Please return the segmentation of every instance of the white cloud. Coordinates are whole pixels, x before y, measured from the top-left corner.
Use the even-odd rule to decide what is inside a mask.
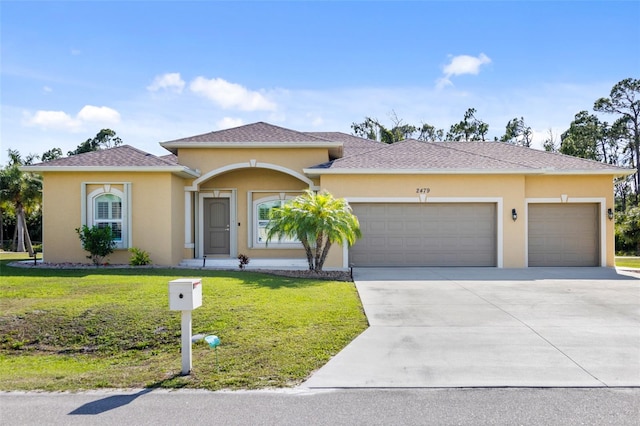
[[[240,126],[244,124],[242,119],[240,118],[224,117],[216,123],[218,129],[226,129]]]
[[[54,90],[48,86],[44,86],[43,88],[43,92],[48,93],[50,93]]]
[[[443,67],[444,76],[437,80],[437,86],[440,88],[453,85],[450,79],[453,76],[468,74],[475,75],[479,74],[481,66],[487,64],[491,63],[491,59],[483,53],[482,53],[477,57],[466,55],[461,55],[452,57],[450,62]]]
[[[181,79],[180,73],[167,73],[162,75],[156,76],[153,82],[146,89],[153,92],[159,91],[161,89],[170,90],[179,93],[183,91],[185,85],[185,81]]]
[[[99,107],[90,105],[86,105],[81,109],[77,115],[77,119],[83,122],[93,122],[113,124],[120,122],[120,116],[119,112],[111,108],[105,106]]]
[[[27,114],[26,119],[26,125],[41,127],[47,129],[52,129],[65,130],[73,132],[81,131],[85,123],[109,125],[115,124],[120,122],[120,113],[112,108],[106,107],[99,107],[90,105],[86,105],[74,117],[63,111],[54,111],[38,110],[33,115]]]
[[[79,122],[63,111],[47,111],[39,110],[27,120],[29,124],[47,128],[75,130],[79,127]]]
[[[76,56],[80,55],[81,53],[82,52],[78,49],[73,48],[70,52],[71,52],[71,55]]]
[[[205,97],[212,101],[224,109],[235,109],[243,111],[272,111],[276,109],[276,104],[267,99],[262,93],[255,91],[251,91],[244,87],[238,84],[232,83],[220,78],[209,79],[202,77],[198,77],[190,83],[190,90],[195,93]]]
[[[324,120],[320,115],[308,113],[307,112],[306,116],[310,123],[313,127],[318,127],[323,125],[324,124]]]

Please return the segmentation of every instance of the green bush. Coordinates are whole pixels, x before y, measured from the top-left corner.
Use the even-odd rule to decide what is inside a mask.
[[[620,253],[636,255],[640,255],[640,207],[630,207],[624,212],[617,212],[616,217],[616,224],[615,228],[616,234],[616,251]]]
[[[133,247],[128,250],[132,255],[129,262],[130,266],[139,266],[148,265],[152,263],[150,258],[149,253],[144,250],[134,247]]]
[[[104,258],[114,251],[116,244],[113,238],[111,227],[107,226],[103,228],[95,226],[90,228],[84,224],[81,228],[75,228],[83,245],[83,249],[89,252],[91,254],[87,258],[92,260],[93,264],[97,266],[101,264]]]

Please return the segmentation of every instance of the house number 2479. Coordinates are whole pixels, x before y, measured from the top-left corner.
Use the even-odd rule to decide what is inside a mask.
[[[416,188],[416,193],[423,194],[429,193],[430,192],[430,188],[426,187],[418,187],[420,188]]]

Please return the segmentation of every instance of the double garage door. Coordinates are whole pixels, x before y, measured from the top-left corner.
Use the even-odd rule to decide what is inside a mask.
[[[495,203],[392,204],[378,203],[353,203],[352,208],[359,220],[363,236],[349,251],[349,262],[355,266],[497,266],[497,220]],[[528,223],[528,266],[599,266],[600,245],[599,240],[599,204],[558,204],[529,204],[527,217]]]
[[[363,203],[352,205],[354,213],[359,219],[363,236],[350,250],[350,263],[356,266],[497,266],[496,222],[496,203],[424,204],[403,204]]]

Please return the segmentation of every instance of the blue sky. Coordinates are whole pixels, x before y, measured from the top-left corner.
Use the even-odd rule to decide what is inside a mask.
[[[157,143],[260,120],[301,131],[351,131],[350,124],[370,116],[390,125],[392,112],[409,124],[428,123],[444,129],[461,120],[467,108],[475,107],[479,118],[490,124],[489,137],[501,136],[509,119],[522,116],[533,129],[537,147],[551,129],[559,137],[579,110],[591,110],[595,99],[608,95],[612,85],[626,77],[640,78],[640,1],[435,2],[138,2],[57,2],[3,1],[0,5],[1,43],[1,164],[6,163],[7,148],[38,154],[56,146],[67,152],[105,127],[115,130],[124,142],[157,155],[166,153]]]

